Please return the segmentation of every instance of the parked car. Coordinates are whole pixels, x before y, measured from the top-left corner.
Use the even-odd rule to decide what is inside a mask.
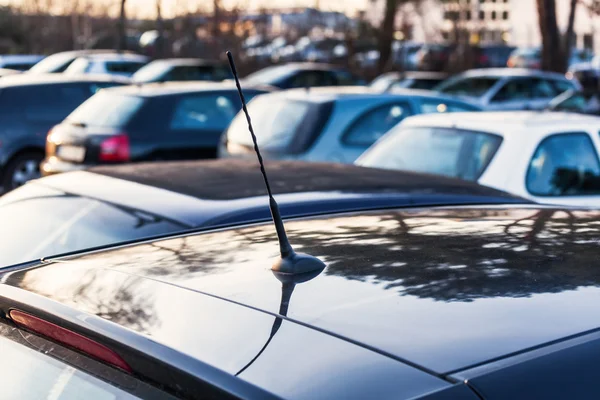
[[[555,73],[521,69],[476,69],[459,74],[445,81],[434,89],[444,94],[462,97],[478,104],[483,108],[489,110],[513,110],[542,109],[546,107],[551,100],[560,94],[568,90],[580,90],[581,88],[578,82],[573,79],[568,79],[563,75]]]
[[[541,66],[541,48],[518,48],[513,51],[508,60],[506,65],[510,68],[518,68],[539,69]]]
[[[26,72],[31,73],[41,74],[48,73],[60,73],[65,71],[70,65],[74,61],[78,58],[96,54],[116,54],[115,50],[78,50],[74,51],[68,51],[56,53],[46,57]],[[124,53],[129,53],[126,50]]]
[[[356,84],[360,82],[349,72],[341,67],[323,64],[303,63],[288,63],[288,64],[273,66],[265,68],[247,76],[244,80],[247,85],[267,85],[283,89],[301,88],[305,88],[325,86],[343,86]]]
[[[45,58],[41,55],[0,55],[0,68],[5,68],[13,70],[24,71],[29,70],[33,66]]]
[[[378,77],[369,85],[373,90],[385,92],[395,89],[417,89],[430,90],[437,86],[442,82],[448,78],[448,74],[441,72],[421,72],[414,71],[410,72],[391,72],[383,74]]]
[[[423,71],[444,71],[448,66],[451,54],[454,50],[453,46],[440,44],[425,44],[418,50],[416,58],[417,58],[417,69]]]
[[[393,64],[395,68],[406,71],[410,71],[418,69],[417,65],[418,63],[418,53],[421,48],[424,44],[404,41],[397,41],[392,44],[393,50]]]
[[[135,72],[132,76],[132,82],[138,84],[174,81],[221,81],[229,78],[231,74],[228,66],[220,62],[200,59],[183,59],[169,59],[152,61]]]
[[[408,119],[371,148],[357,161],[358,165],[438,174],[460,178],[496,188],[541,203],[599,207],[600,203],[600,162],[598,158],[600,147],[600,118],[569,113],[549,112],[523,112],[485,113],[436,115]]]
[[[510,57],[516,49],[516,47],[504,45],[483,45],[475,48],[476,58],[476,64],[477,68],[499,68],[506,67]]]
[[[600,392],[600,382],[594,378],[600,360],[597,303],[600,283],[596,266],[600,215],[598,211],[510,205],[469,207],[468,203],[461,207],[394,209],[316,216],[286,223],[293,244],[327,262],[323,270],[301,275],[270,271],[278,247],[272,223],[181,235],[32,263],[5,271],[0,278],[0,340],[4,362],[1,370],[6,380],[20,385],[4,385],[3,394],[6,398],[73,397],[84,394],[119,399],[291,399],[419,399],[423,400],[534,399],[588,399]]]
[[[148,63],[149,59],[145,56],[135,54],[123,53],[109,54],[111,53],[103,53],[99,54],[92,54],[80,57],[73,61],[63,73],[72,75],[83,74],[106,74],[126,77],[130,77],[141,68]]]
[[[140,86],[131,86],[103,91],[91,98],[67,116],[63,122],[53,127],[47,138],[46,157],[41,166],[42,174],[47,175],[85,168],[95,165],[146,161],[214,158],[221,135],[241,107],[236,88],[232,83],[190,82],[153,84]],[[246,99],[268,92],[269,88],[257,87],[245,88]]]
[[[0,198],[1,242],[0,267],[64,253],[202,227],[231,225],[269,220],[270,214],[265,206],[266,192],[254,160],[211,160],[179,162],[145,163],[130,165],[94,167],[88,170],[65,173],[32,181]],[[524,203],[526,201],[501,192],[458,180],[391,171],[369,169],[347,165],[289,162],[271,162],[269,166],[269,175],[284,217],[298,217],[316,213],[366,210],[386,206],[452,204]]]
[[[15,188],[34,178],[39,177],[39,163],[43,159],[46,139],[46,135],[52,126],[64,119],[74,109],[100,89],[124,84],[123,80],[106,77],[71,77],[56,75],[39,75],[20,74],[12,76],[6,76],[0,79],[0,136],[1,140],[0,151],[0,193]]]
[[[466,102],[424,91],[408,90],[401,93],[378,93],[364,87],[341,87],[277,92],[262,96],[252,101],[248,106],[264,158],[295,159],[310,161],[328,161],[351,163],[365,150],[390,129],[408,116],[417,114],[462,111],[476,111],[480,109]],[[219,151],[219,157],[253,157],[253,145],[247,131],[247,124],[243,113],[239,113],[223,135]]]
[[[522,68],[537,69],[541,68],[541,48],[536,47],[534,48],[518,48],[512,53],[506,65],[512,68]],[[593,55],[589,50],[572,48],[568,62],[568,66],[572,66],[584,62],[590,61]]]

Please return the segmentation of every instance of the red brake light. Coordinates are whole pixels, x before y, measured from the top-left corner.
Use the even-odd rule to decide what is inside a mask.
[[[22,311],[12,310],[8,313],[13,322],[18,326],[73,348],[87,355],[130,373],[132,372],[131,367],[117,354],[109,348],[86,337]]]
[[[125,134],[120,134],[109,138],[104,140],[100,145],[100,149],[99,160],[109,162],[121,162],[130,160],[130,152],[129,137]]]

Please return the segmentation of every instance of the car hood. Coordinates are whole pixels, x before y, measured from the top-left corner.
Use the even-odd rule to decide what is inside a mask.
[[[597,303],[600,298],[600,269],[596,267],[600,231],[599,212],[536,208],[448,208],[435,210],[387,211],[292,221],[286,224],[291,241],[297,250],[320,257],[328,265],[320,275],[311,280],[286,289],[270,270],[278,250],[273,226],[269,224],[181,237],[66,259],[30,270],[13,273],[4,280],[8,283],[59,300],[76,299],[93,271],[109,270],[144,277],[197,291],[272,313],[282,313],[282,299],[286,299],[288,318],[371,348],[395,358],[401,358],[441,374],[449,374],[600,327]],[[144,313],[154,313],[150,303]]]

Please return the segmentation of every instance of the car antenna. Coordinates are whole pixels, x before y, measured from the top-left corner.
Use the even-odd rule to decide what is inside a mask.
[[[260,165],[260,170],[266,187],[269,199],[269,206],[273,221],[275,226],[280,249],[280,259],[275,262],[271,269],[274,271],[287,274],[302,274],[317,271],[322,271],[325,267],[325,263],[316,257],[306,254],[296,253],[293,249],[288,239],[278,205],[273,196],[264,166],[264,162],[259,149],[256,136],[254,132],[244,96],[242,91],[234,61],[231,52],[227,51],[226,53],[242,105],[242,109],[245,115],[253,142],[255,151]]]

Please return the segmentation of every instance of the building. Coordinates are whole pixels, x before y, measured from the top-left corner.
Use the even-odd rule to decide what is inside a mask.
[[[395,27],[400,28],[403,20],[411,19],[414,33],[414,41],[430,41],[441,40],[452,41],[456,38],[466,39],[472,43],[505,43],[517,46],[532,47],[541,45],[536,0],[423,0],[420,8],[410,4],[399,10]],[[577,47],[591,49],[600,54],[600,16],[591,12],[581,1],[577,10],[575,24],[575,43]],[[383,18],[385,0],[365,0],[366,6],[365,14],[370,22],[377,26]],[[557,0],[557,20],[560,28],[565,31],[568,20],[570,0]]]

